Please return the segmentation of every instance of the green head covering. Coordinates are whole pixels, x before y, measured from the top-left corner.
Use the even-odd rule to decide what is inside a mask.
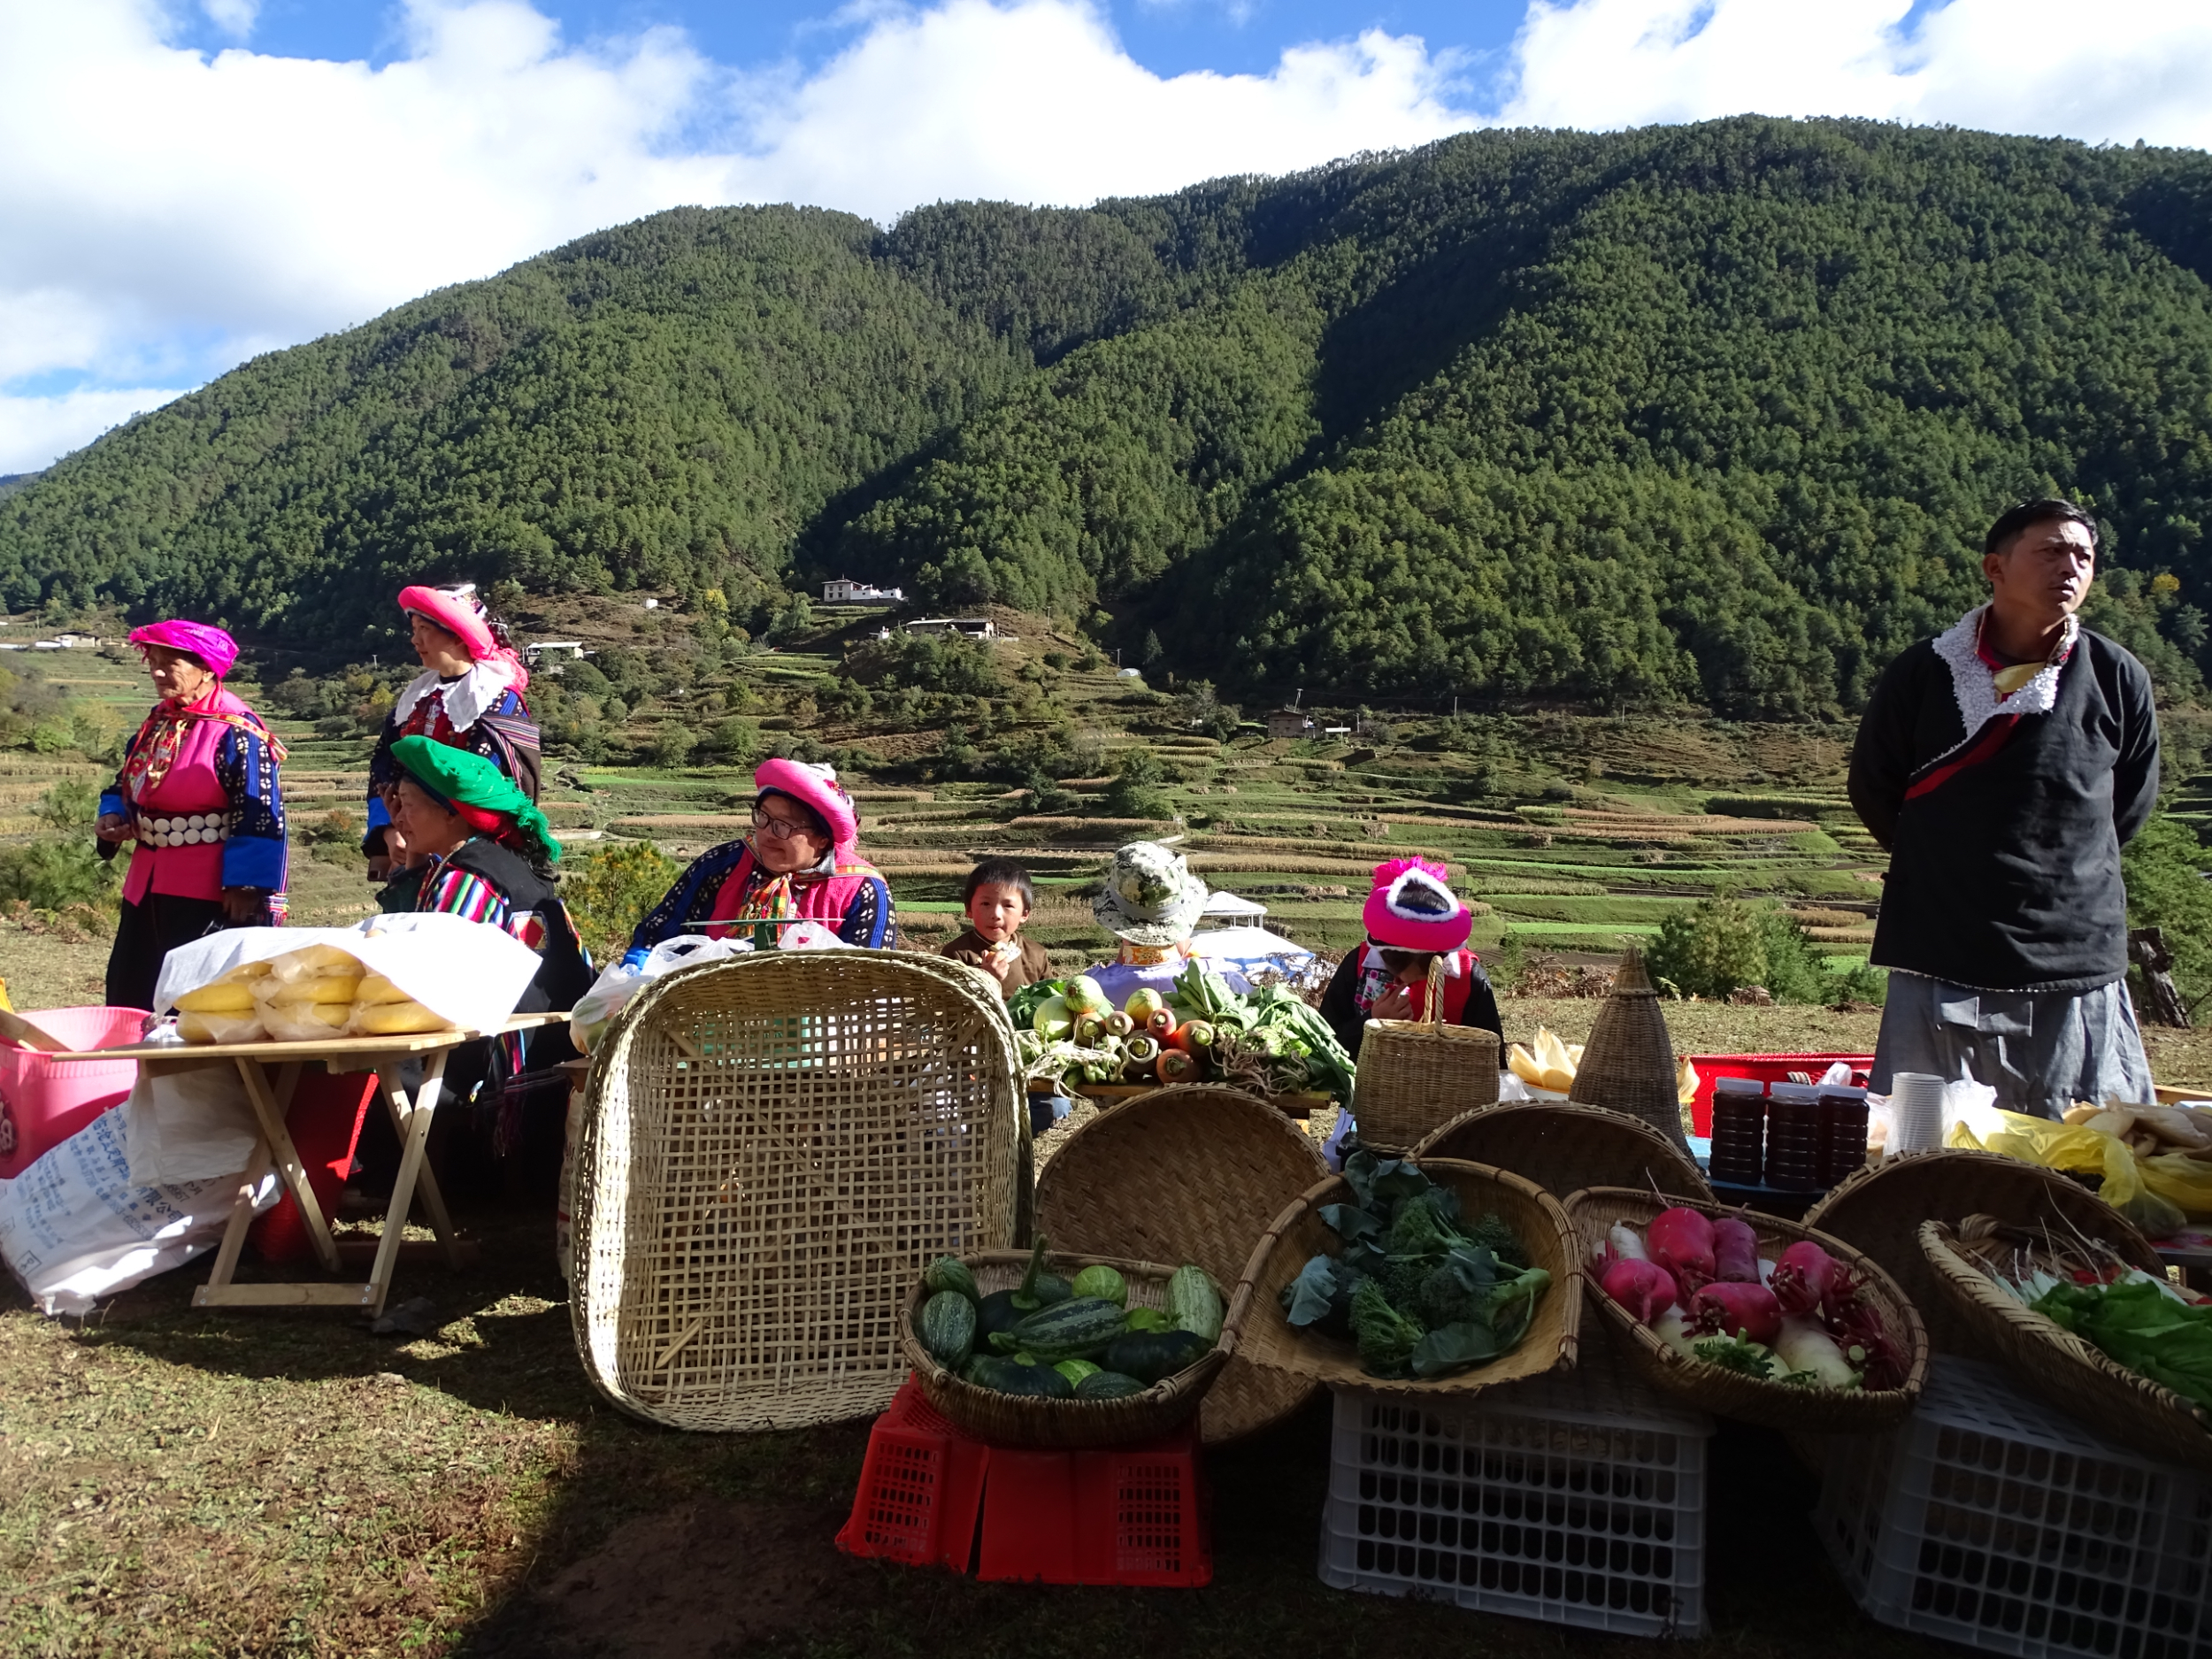
[[[491,761],[469,751],[442,744],[419,734],[399,738],[392,746],[392,757],[410,780],[447,805],[501,815],[541,843],[549,862],[557,862],[562,852],[545,817],[516,784]]]

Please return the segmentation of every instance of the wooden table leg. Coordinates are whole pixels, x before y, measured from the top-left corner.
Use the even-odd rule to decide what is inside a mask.
[[[234,1209],[207,1284],[195,1291],[195,1306],[208,1305],[210,1290],[229,1287],[247,1234],[255,1215],[255,1198],[262,1181],[271,1171],[273,1158],[270,1146],[266,1139],[256,1139]]]
[[[419,1200],[449,1268],[458,1269],[474,1260],[473,1255],[465,1256],[457,1230],[450,1220],[434,1171],[426,1156],[419,1171],[415,1194]],[[403,1148],[409,1133],[407,1111],[402,1108],[407,1095],[398,1084],[396,1071],[380,1071],[379,1074],[387,1109]]]
[[[302,1068],[296,1062],[280,1067],[273,1090],[261,1064],[242,1056],[235,1064],[285,1186],[298,1206],[318,1257],[326,1271],[334,1273],[342,1270],[336,1245],[285,1123]]]
[[[426,1141],[442,1087],[448,1053],[442,1049],[426,1056],[423,1081],[403,1109],[396,1074],[380,1071],[380,1084],[388,1092],[389,1102],[403,1130],[403,1156],[369,1282],[371,1316],[382,1314],[418,1178],[423,1175]],[[437,1190],[432,1175],[425,1196]],[[441,1196],[436,1209],[444,1210]]]

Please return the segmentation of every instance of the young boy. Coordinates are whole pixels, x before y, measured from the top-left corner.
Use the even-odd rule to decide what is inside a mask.
[[[970,926],[940,950],[943,956],[979,967],[997,979],[1002,997],[1024,986],[1052,977],[1043,946],[1018,937],[1018,931],[1034,905],[1034,886],[1026,870],[1012,860],[995,858],[979,862],[967,879],[964,895]]]

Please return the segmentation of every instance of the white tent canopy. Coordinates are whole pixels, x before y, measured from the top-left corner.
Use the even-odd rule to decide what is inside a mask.
[[[1267,915],[1267,907],[1255,901],[1243,898],[1225,890],[1215,890],[1210,895],[1202,913],[1205,917],[1258,917]]]
[[[1232,968],[1249,977],[1255,972],[1270,969],[1294,978],[1314,964],[1316,954],[1294,941],[1255,925],[1200,931],[1192,936],[1189,948],[1194,955],[1216,966]]]

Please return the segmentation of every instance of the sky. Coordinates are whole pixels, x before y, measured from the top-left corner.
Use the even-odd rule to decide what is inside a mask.
[[[585,232],[678,204],[799,201],[889,221],[917,204],[975,196],[1079,206],[1104,196],[1159,193],[1222,173],[1286,173],[1360,151],[1409,148],[1482,125],[1609,128],[1740,114],[1853,115],[2121,143],[2212,146],[2212,0],[0,0],[0,475],[33,470],[257,354],[355,325],[427,289],[484,276]]]

